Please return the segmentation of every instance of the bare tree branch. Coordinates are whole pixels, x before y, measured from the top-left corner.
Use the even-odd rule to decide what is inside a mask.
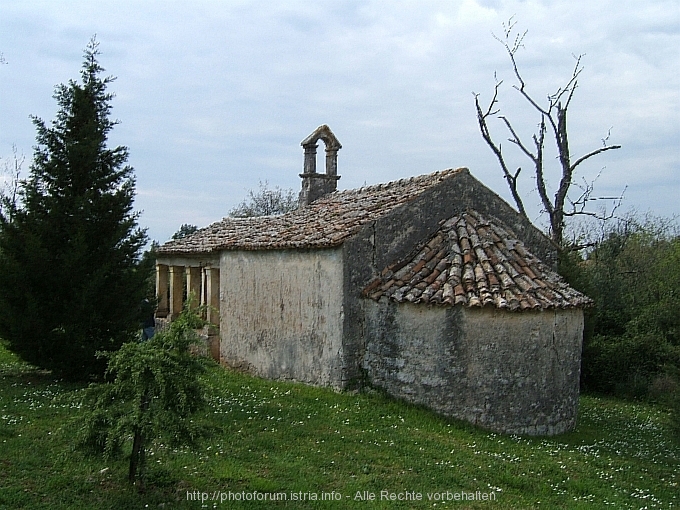
[[[594,184],[599,178],[602,172],[602,169],[595,178],[590,183],[583,178],[583,183],[574,183],[574,187],[581,189],[582,193],[576,200],[570,200],[571,211],[564,211],[564,217],[572,218],[578,216],[586,216],[597,220],[602,224],[616,217],[616,213],[622,203],[627,188],[625,186],[620,196],[607,196],[593,197]],[[594,212],[585,209],[589,204],[601,201],[613,204],[612,208],[608,213],[605,205],[599,212]],[[590,247],[580,242],[577,243],[574,238],[568,245],[570,251],[580,250]]]
[[[506,125],[506,126],[512,135],[512,137],[507,140],[516,145],[536,164],[537,158],[538,157],[533,154],[524,146],[519,137],[513,128],[507,117],[503,116],[498,116]]]
[[[602,147],[593,151],[585,155],[580,158],[571,166],[572,170],[574,169],[581,163],[589,158],[608,150],[618,149],[622,147],[621,145],[614,145],[610,146]]]
[[[576,62],[570,77],[565,85],[558,88],[555,93],[547,96],[547,105],[543,106],[526,91],[526,83],[520,72],[516,57],[518,50],[524,47],[524,41],[527,31],[516,33],[514,17],[510,17],[507,23],[503,23],[503,39],[493,34],[494,38],[502,44],[508,55],[517,84],[512,86],[541,116],[537,132],[532,135],[535,153],[524,143],[508,118],[504,115],[499,115],[498,100],[499,89],[502,82],[497,79],[492,99],[487,109],[482,111],[479,100],[479,94],[474,94],[478,120],[482,136],[488,145],[496,155],[516,203],[522,214],[527,217],[518,190],[519,169],[514,175],[510,172],[500,145],[496,145],[491,136],[488,124],[489,117],[496,116],[503,122],[511,135],[508,141],[517,146],[520,151],[533,162],[536,179],[536,188],[542,203],[544,212],[548,214],[550,223],[550,238],[561,247],[564,243],[565,218],[581,215],[593,217],[604,220],[611,218],[623,199],[623,194],[619,197],[592,197],[594,182],[589,183],[584,181],[584,185],[574,184],[574,173],[576,168],[585,161],[606,151],[620,148],[620,145],[607,145],[610,133],[602,140],[603,147],[590,151],[572,163],[567,124],[567,112],[578,86],[578,80],[584,68],[582,64],[583,55],[574,56]],[[557,151],[560,170],[559,183],[552,201],[548,195],[544,163],[545,139],[549,124]],[[614,203],[611,213],[594,213],[586,207],[596,201],[608,201]],[[568,197],[571,187],[581,188],[581,194],[575,199]]]
[[[518,168],[514,175],[510,173],[502,153],[501,146],[497,146],[493,141],[491,137],[487,122],[488,117],[497,113],[493,108],[497,101],[498,90],[502,82],[497,81],[495,86],[493,98],[485,112],[481,108],[478,94],[474,94],[478,121],[481,133],[483,138],[492,151],[496,156],[502,169],[514,200],[521,215],[528,218],[521,198],[517,188],[517,180],[522,168]]]
[[[545,116],[542,116],[539,126],[539,134],[537,138],[534,134],[534,142],[537,148],[537,157],[535,161],[535,169],[537,190],[545,211],[552,217],[554,213],[554,208],[548,196],[544,174],[543,161],[543,151],[545,140],[546,127],[545,120]]]
[[[578,77],[583,70],[583,66],[581,64],[583,54],[578,56],[574,56],[576,63],[570,80],[564,87],[560,87],[555,94],[548,96],[549,104],[551,109],[560,103],[563,95],[568,92],[569,94],[564,109],[566,110],[570,103],[574,93],[578,85]]]

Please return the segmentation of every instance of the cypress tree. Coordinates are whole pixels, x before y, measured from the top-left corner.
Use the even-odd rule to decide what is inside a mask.
[[[133,211],[135,180],[132,167],[127,165],[128,151],[126,147],[107,148],[107,137],[117,122],[110,119],[112,94],[106,88],[115,78],[100,76],[104,70],[98,62],[98,44],[93,37],[86,48],[81,72],[82,84],[72,80],[56,87],[54,97],[59,105],[56,117],[49,127],[40,118],[32,117],[37,132],[34,156],[28,178],[21,182],[18,204],[7,204],[0,219],[0,336],[11,350],[27,361],[66,379],[85,379],[103,375],[107,360],[96,357],[96,351],[115,351],[138,330],[138,307],[143,298],[150,267],[141,263],[140,253],[147,240],[146,232],[137,226],[138,214]]]

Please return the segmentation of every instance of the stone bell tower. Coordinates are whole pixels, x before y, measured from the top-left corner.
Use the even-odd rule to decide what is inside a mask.
[[[337,174],[337,152],[342,147],[338,140],[327,125],[322,125],[301,142],[304,152],[304,162],[303,173],[299,175],[302,179],[302,189],[299,195],[299,207],[307,206],[320,197],[337,190],[337,181],[341,178]],[[325,173],[321,174],[316,172],[316,163],[317,143],[320,138],[324,142],[326,155]]]

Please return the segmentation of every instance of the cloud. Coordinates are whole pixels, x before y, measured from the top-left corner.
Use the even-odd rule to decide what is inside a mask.
[[[569,116],[573,153],[581,154],[597,146],[612,126],[612,141],[624,147],[583,167],[583,175],[591,176],[608,166],[599,182],[615,190],[632,181],[638,191],[627,194],[639,209],[670,215],[677,211],[676,201],[661,202],[642,190],[654,190],[658,179],[668,179],[668,187],[679,194],[678,183],[669,176],[679,174],[680,102],[679,9],[675,1],[462,0],[305,2],[150,2],[59,1],[40,3],[6,0],[0,20],[0,49],[10,63],[0,67],[0,155],[7,154],[13,142],[28,153],[36,135],[27,115],[36,114],[49,121],[54,116],[53,85],[78,77],[83,47],[94,32],[101,42],[103,65],[119,79],[112,85],[114,116],[122,121],[112,134],[111,143],[128,145],[140,188],[137,201],[154,238],[167,238],[182,223],[219,220],[261,180],[297,190],[302,162],[301,140],[321,123],[328,123],[344,145],[339,155],[340,187],[353,187],[456,166],[468,166],[477,177],[505,197],[509,195],[494,158],[479,136],[474,114],[472,91],[489,100],[495,73],[504,81],[500,105],[527,138],[533,132],[538,118],[514,91],[512,69],[501,45],[490,34],[502,34],[501,24],[515,15],[520,30],[529,29],[518,60],[530,91],[540,100],[566,82],[574,66],[573,54],[584,54],[585,67]],[[149,189],[170,195],[177,189],[181,208],[172,199],[149,194]],[[524,167],[528,178],[528,161],[514,153],[511,164]],[[503,141],[503,125],[493,125],[494,135]],[[525,187],[528,194],[534,183],[529,179]]]

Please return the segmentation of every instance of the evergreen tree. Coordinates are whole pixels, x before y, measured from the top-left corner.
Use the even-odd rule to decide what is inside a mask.
[[[117,122],[109,119],[113,95],[106,90],[114,78],[100,76],[104,70],[98,62],[98,44],[93,37],[86,49],[81,73],[82,84],[73,81],[57,86],[54,95],[59,107],[56,117],[49,128],[40,118],[32,118],[37,131],[35,152],[28,179],[21,182],[18,202],[0,216],[0,337],[6,341],[10,349],[27,361],[67,379],[83,379],[104,374],[106,361],[96,357],[95,352],[117,350],[138,328],[138,307],[145,294],[145,283],[151,268],[140,262],[140,253],[147,240],[145,231],[137,226],[138,213],[133,212],[135,181],[132,168],[126,165],[129,150],[121,146],[111,149],[107,147],[108,135]]]

